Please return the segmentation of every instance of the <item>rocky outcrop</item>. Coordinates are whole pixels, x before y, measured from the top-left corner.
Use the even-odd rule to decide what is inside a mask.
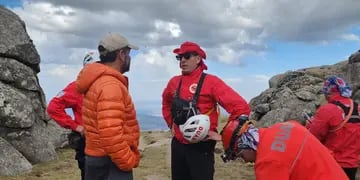
[[[0,137],[0,156],[2,168],[0,168],[0,174],[3,175],[15,175],[20,173],[29,172],[31,171],[32,167],[32,166],[25,157],[10,144],[7,141]]]
[[[356,58],[360,59],[360,52],[356,55],[352,55],[347,62],[345,61],[332,65],[308,68],[295,71],[290,71],[282,74],[276,75],[269,80],[269,88],[256,97],[251,100],[250,104],[252,108],[251,119],[254,119],[258,121],[259,126],[269,126],[277,122],[283,121],[286,119],[296,119],[304,123],[302,112],[315,112],[316,110],[325,100],[321,93],[322,85],[326,77],[330,75],[337,75],[343,78],[352,85],[354,94],[353,97],[356,101],[360,101],[360,92],[359,88],[360,76],[360,61],[355,61]]]
[[[66,132],[53,123],[47,123],[50,119],[45,112],[46,106],[45,96],[38,79],[37,75],[40,71],[40,57],[27,33],[24,22],[15,14],[0,5],[0,104],[0,175],[14,175],[30,171],[33,164],[52,160],[57,158],[55,148],[61,146],[64,137],[59,134]]]
[[[353,89],[355,89],[353,96],[353,98],[359,100],[360,98],[360,60],[360,49],[359,51],[353,54],[349,57],[349,62],[347,66],[347,72],[346,76],[347,78],[351,83],[353,87]]]

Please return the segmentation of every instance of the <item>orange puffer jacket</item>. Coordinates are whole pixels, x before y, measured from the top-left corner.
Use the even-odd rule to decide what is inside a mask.
[[[134,106],[128,91],[128,79],[118,71],[108,66],[98,63],[93,63],[85,66],[79,74],[76,83],[78,92],[85,95],[83,100],[82,115],[84,124],[86,141],[86,146],[85,151],[86,155],[97,157],[109,156],[114,163],[123,171],[129,171],[138,166],[140,158],[140,154],[138,150],[139,140],[139,127]]]

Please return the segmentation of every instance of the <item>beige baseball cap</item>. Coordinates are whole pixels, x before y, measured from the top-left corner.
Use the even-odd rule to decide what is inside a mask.
[[[126,38],[119,33],[115,33],[111,32],[104,37],[100,40],[99,45],[99,46],[103,46],[108,52],[110,52],[126,47],[128,47],[132,49],[136,50],[140,49],[137,46],[130,44]]]

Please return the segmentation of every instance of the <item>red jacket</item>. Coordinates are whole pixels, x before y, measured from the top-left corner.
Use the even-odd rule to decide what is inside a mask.
[[[343,121],[345,116],[346,116],[341,108],[331,103],[327,103],[319,108],[314,116],[311,120],[311,123],[308,123],[307,128],[308,126],[310,132],[314,135],[332,152],[334,157],[341,167],[347,168],[351,168],[358,167],[358,161],[360,149],[360,123],[347,123],[340,129],[335,132],[329,132],[330,129],[334,129],[336,127]],[[331,96],[328,102],[339,101],[346,106],[349,106],[350,99],[342,97],[338,94]]]
[[[206,114],[210,112],[210,130],[216,131],[218,123],[218,117],[217,104],[221,105],[230,115],[229,120],[233,120],[239,116],[243,114],[248,115],[250,112],[250,108],[248,104],[239,94],[217,77],[208,73],[205,77],[200,93],[197,104],[197,106],[201,114]],[[201,68],[196,68],[191,74],[187,75],[181,75],[173,77],[168,83],[162,94],[163,99],[162,102],[162,110],[163,116],[170,129],[173,122],[171,115],[171,105],[181,78],[182,82],[180,92],[180,98],[188,101],[192,99],[195,92],[196,86],[198,82],[203,71]],[[182,136],[178,126],[174,125],[175,135],[178,140],[183,143],[188,143]]]
[[[259,130],[259,142],[256,156],[255,167],[256,180],[266,180],[270,179],[279,180],[348,180],[347,176],[339,165],[331,155],[327,148],[322,145],[312,134],[297,122],[292,121],[290,122],[280,123],[276,124],[269,128],[263,128]]]
[[[50,101],[47,108],[47,112],[49,116],[53,119],[61,126],[65,128],[74,130],[76,129],[78,125],[83,125],[82,117],[81,116],[81,112],[83,96],[76,91],[76,86],[75,82],[72,82],[69,84]],[[66,113],[65,109],[68,109],[66,108],[71,108],[73,112],[74,116],[74,121],[71,116]]]

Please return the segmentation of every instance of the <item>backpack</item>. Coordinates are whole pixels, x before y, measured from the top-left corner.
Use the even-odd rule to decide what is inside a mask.
[[[191,101],[187,101],[180,98],[179,93],[180,95],[180,89],[182,81],[180,80],[178,87],[176,91],[174,99],[172,103],[171,109],[171,113],[173,120],[173,122],[177,125],[181,125],[185,123],[187,119],[191,117],[192,116],[199,114],[199,111],[197,106],[197,102],[204,79],[206,75],[206,73],[202,73],[201,77],[200,78],[194,95]]]
[[[347,123],[360,123],[360,120],[358,108],[358,104],[352,100],[350,100],[351,105],[350,106],[350,107],[345,106],[345,105],[338,101],[332,102],[331,103],[337,106],[342,109],[346,116],[343,122],[342,122],[336,127],[332,129],[330,129],[330,132],[335,132],[340,129]]]

